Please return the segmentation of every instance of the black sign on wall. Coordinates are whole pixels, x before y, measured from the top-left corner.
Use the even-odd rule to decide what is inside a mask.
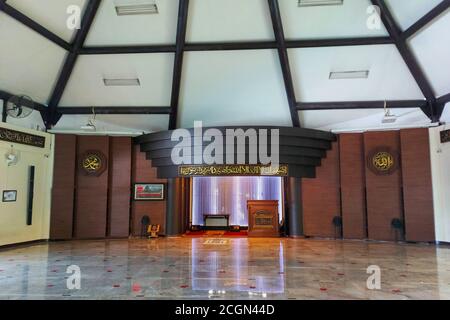
[[[41,148],[45,148],[45,137],[26,133],[4,128],[0,128],[0,140],[32,146]]]
[[[450,142],[450,128],[449,130],[445,130],[440,132],[441,143],[443,143]]]

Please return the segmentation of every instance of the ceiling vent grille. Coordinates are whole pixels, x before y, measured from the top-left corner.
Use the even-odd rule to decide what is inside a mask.
[[[118,16],[137,15],[141,15],[158,14],[158,6],[154,3],[152,4],[148,4],[128,5],[116,6],[115,8]]]
[[[350,79],[368,79],[369,75],[369,70],[363,70],[359,71],[352,71],[334,72],[330,72],[329,77],[330,80]]]
[[[298,0],[298,7],[304,7],[323,6],[328,6],[339,5],[343,5],[344,0]]]
[[[107,86],[140,86],[140,80],[137,78],[133,79],[103,79],[104,85]]]

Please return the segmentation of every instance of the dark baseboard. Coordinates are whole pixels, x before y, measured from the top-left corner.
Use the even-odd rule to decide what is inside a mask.
[[[28,241],[17,243],[0,246],[0,251],[5,250],[15,249],[23,247],[33,246],[34,245],[43,243],[47,243],[49,240],[42,239],[40,240],[36,240]]]

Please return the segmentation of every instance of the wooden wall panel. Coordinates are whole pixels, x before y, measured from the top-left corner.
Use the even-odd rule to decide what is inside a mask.
[[[141,220],[144,215],[149,215],[152,224],[161,224],[161,234],[165,233],[166,202],[167,201],[132,201],[132,208],[131,212],[132,218],[132,223],[131,230],[133,235],[139,236],[141,232]],[[151,161],[146,159],[146,154],[140,151],[140,146],[136,145],[133,148],[132,183],[166,183],[167,179],[158,179],[156,169],[151,166]]]
[[[302,179],[302,183],[304,226],[304,230],[305,236],[330,237],[335,237],[335,228],[332,222],[333,218],[341,215],[340,204],[340,188],[339,165],[339,146],[338,142],[334,142],[331,150],[327,152],[327,157],[322,160],[322,165],[317,169],[317,177],[314,179]]]
[[[51,208],[50,239],[55,240],[72,238],[73,224],[74,187],[75,182],[76,152],[76,136],[72,135],[55,135],[54,167]]]
[[[392,219],[396,218],[403,219],[402,193],[401,188],[402,180],[401,169],[397,170],[392,175],[377,175],[366,167],[365,174],[366,175],[368,234],[369,239],[392,241],[396,240],[395,230],[391,226]],[[400,154],[400,135],[398,131],[381,131],[379,132],[368,132],[364,133],[365,154],[366,159],[373,149],[379,147],[388,147]]]
[[[431,168],[430,157],[429,136],[428,129],[424,128],[418,129],[406,129],[400,131],[401,139],[402,165],[404,205],[406,241],[435,241],[434,219]]]
[[[365,168],[363,134],[360,133],[339,134],[340,162],[341,196],[342,206],[343,232],[343,237],[347,239],[367,239],[366,203],[365,194]]]
[[[106,237],[107,211],[108,181],[109,161],[108,162],[108,169],[98,177],[90,176],[85,175],[81,169],[77,168],[76,180],[75,225],[74,236],[81,239],[98,238],[102,238]],[[101,136],[79,136],[77,146],[77,161],[87,150],[97,150],[103,152],[107,158],[109,154],[109,137]]]
[[[107,235],[110,237],[129,237],[130,207],[131,173],[131,153],[132,141],[130,137],[110,137],[110,152],[109,161],[110,159],[108,202],[108,222]]]

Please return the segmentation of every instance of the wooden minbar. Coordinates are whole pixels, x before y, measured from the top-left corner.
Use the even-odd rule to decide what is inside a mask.
[[[249,223],[248,235],[252,237],[279,237],[279,228],[278,205],[278,200],[247,200],[248,217]]]

